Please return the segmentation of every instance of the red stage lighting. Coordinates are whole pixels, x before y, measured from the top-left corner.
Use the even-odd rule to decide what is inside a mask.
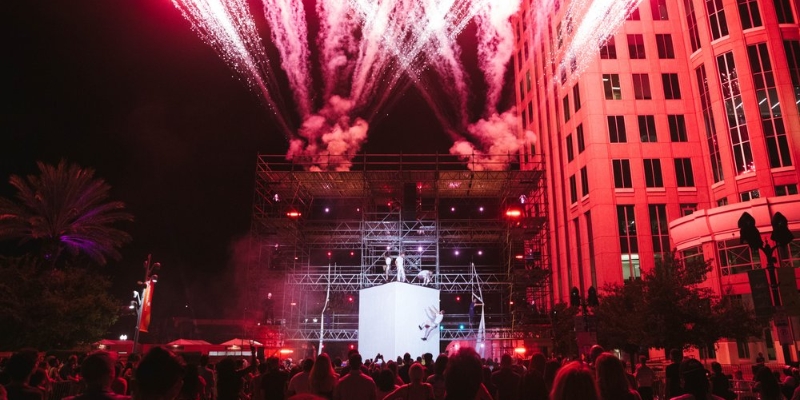
[[[508,209],[505,214],[507,217],[512,218],[518,218],[522,216],[522,211],[518,209]]]
[[[296,219],[300,217],[301,217],[302,214],[298,211],[294,210],[291,210],[286,213],[286,215],[291,219]]]

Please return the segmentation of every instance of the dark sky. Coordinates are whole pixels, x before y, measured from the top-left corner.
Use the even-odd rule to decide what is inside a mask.
[[[169,0],[74,0],[67,2],[24,0],[5,4],[1,15],[4,42],[0,121],[0,196],[14,193],[7,183],[9,175],[36,173],[36,160],[55,163],[62,159],[92,168],[113,187],[113,199],[125,202],[136,221],[122,227],[131,233],[134,241],[122,249],[123,260],[107,265],[108,274],[114,278],[115,292],[126,294],[143,275],[141,264],[149,252],[163,264],[156,300],[163,299],[162,313],[174,312],[187,302],[198,316],[216,315],[223,309],[234,269],[229,264],[231,243],[249,231],[255,163],[257,153],[285,153],[287,146],[259,99],[193,31]],[[383,119],[372,125],[365,150],[371,153],[445,153],[451,144],[417,93],[410,89]],[[252,10],[261,11],[256,1]]]

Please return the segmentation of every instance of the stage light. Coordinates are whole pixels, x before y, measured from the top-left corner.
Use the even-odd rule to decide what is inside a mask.
[[[313,318],[312,321],[313,323],[317,323],[318,321],[318,319],[317,318]]]
[[[293,350],[291,349],[281,349],[279,352],[282,354],[292,354],[293,352]]]
[[[355,349],[355,345],[354,344],[350,344],[349,347],[350,351],[351,350]]]
[[[125,341],[123,340],[127,340],[128,336],[127,338],[127,335],[123,334],[124,335],[120,335],[119,339]]]
[[[460,330],[463,330],[464,329],[464,325],[462,324],[460,324],[459,327]]]
[[[326,207],[325,207],[324,211],[326,212],[324,213],[328,213],[330,212],[330,208]]]
[[[509,305],[514,305],[514,301],[512,299],[510,302],[509,300]]]
[[[288,217],[291,219],[296,219],[300,217],[301,217],[301,213],[299,211],[291,210],[286,213],[287,217]]]
[[[354,256],[354,252],[352,250],[350,253],[351,258],[352,257]]]
[[[348,296],[348,301],[352,303],[354,300],[353,296]]]
[[[519,254],[517,255],[515,255],[515,259],[518,259],[519,260],[523,259],[523,255]]]
[[[296,306],[296,302],[291,302],[290,305],[292,306]]]
[[[479,207],[479,212],[483,212],[484,211],[484,207],[480,206],[482,207]]]
[[[478,250],[477,254],[480,256],[480,255],[484,255],[483,254],[482,250]]]
[[[505,214],[507,217],[515,219],[521,217],[522,213],[522,211],[518,209],[508,209]]]
[[[417,250],[420,252],[424,251],[423,250],[422,246],[418,246]]]
[[[460,253],[459,250],[455,250],[454,253],[457,257]]]
[[[460,301],[461,299],[461,297],[460,296],[456,296],[456,301]]]
[[[451,212],[455,212],[455,207],[451,207]]]
[[[526,348],[522,347],[518,347],[514,349],[514,352],[518,354],[522,354],[526,353]]]
[[[332,254],[329,250],[327,253],[328,258],[331,258]]]

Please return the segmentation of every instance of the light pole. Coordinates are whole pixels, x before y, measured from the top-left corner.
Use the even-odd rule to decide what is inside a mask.
[[[146,331],[149,324],[149,316],[153,289],[158,277],[154,272],[162,266],[159,262],[152,263],[152,257],[149,253],[143,265],[145,272],[144,280],[136,283],[143,288],[141,293],[135,290],[133,292],[134,300],[131,301],[131,308],[135,308],[137,315],[137,322],[133,342],[132,354],[136,354],[138,350],[138,343],[140,331]],[[145,310],[147,311],[147,319],[144,329],[142,329],[142,317]]]
[[[763,240],[760,232],[756,226],[755,218],[745,211],[738,221],[738,226],[740,230],[741,243],[747,243],[751,250],[756,251],[757,249],[762,251],[766,258],[767,264],[766,268],[769,282],[772,304],[778,312],[783,318],[783,310],[779,287],[779,283],[776,275],[775,266],[776,261],[773,253],[778,246],[787,246],[794,238],[792,233],[788,228],[788,222],[785,216],[777,211],[772,217],[771,224],[773,229],[770,238],[776,246],[771,245],[768,241]],[[784,355],[784,360],[787,364],[792,361],[792,357],[790,349],[788,345],[781,343]]]

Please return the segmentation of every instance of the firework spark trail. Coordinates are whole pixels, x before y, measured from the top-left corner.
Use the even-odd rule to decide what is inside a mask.
[[[487,85],[487,95],[485,107],[485,115],[490,115],[496,110],[502,89],[507,66],[514,49],[514,38],[510,18],[519,11],[519,3],[511,1],[498,1],[489,4],[487,9],[477,16],[478,26],[478,50],[480,67],[484,72]]]
[[[309,51],[307,40],[307,27],[303,5],[302,1],[284,0],[262,0],[264,14],[270,26],[272,41],[281,55],[281,66],[286,73],[292,90],[299,114],[304,120],[310,113],[312,107],[310,97]]]
[[[355,39],[354,35],[359,23],[347,2],[341,1],[318,1],[316,11],[320,18],[320,31],[318,41],[318,46],[320,50],[320,60],[324,84],[323,98],[330,98],[340,85],[349,86],[345,84],[351,79],[354,68],[354,62],[350,60],[358,53],[358,44]]]
[[[214,49],[227,64],[245,79],[249,87],[261,93],[263,99],[274,115],[285,136],[292,137],[292,132],[285,119],[286,111],[279,107],[274,98],[280,98],[274,77],[269,68],[269,60],[257,34],[254,21],[245,0],[173,0],[173,4],[178,8],[201,39]]]

